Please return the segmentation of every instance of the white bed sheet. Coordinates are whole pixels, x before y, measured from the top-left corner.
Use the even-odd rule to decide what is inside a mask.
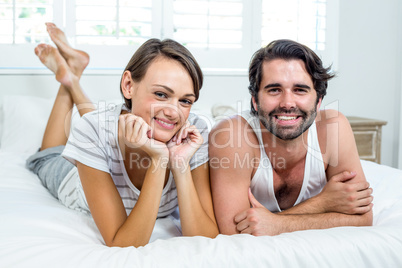
[[[374,190],[374,227],[342,227],[323,230],[312,230],[287,233],[272,237],[254,237],[249,235],[219,236],[214,239],[199,237],[178,237],[177,221],[172,217],[158,220],[155,227],[151,243],[144,247],[110,248],[103,245],[103,240],[90,216],[66,208],[53,198],[41,184],[37,177],[24,167],[27,154],[4,152],[0,150],[0,267],[402,267],[402,171],[369,162],[362,161],[366,176]]]

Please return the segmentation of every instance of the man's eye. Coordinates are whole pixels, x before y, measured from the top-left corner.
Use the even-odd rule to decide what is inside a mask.
[[[279,89],[277,88],[272,88],[267,91],[270,93],[278,93],[279,91]]]

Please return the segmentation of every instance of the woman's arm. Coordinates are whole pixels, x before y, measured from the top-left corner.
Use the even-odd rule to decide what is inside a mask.
[[[151,164],[145,175],[138,201],[131,212],[129,216],[127,216],[121,197],[111,177],[108,173],[87,166],[77,161],[77,166],[88,204],[93,217],[105,241],[106,245],[111,246],[143,246],[148,243],[152,233],[158,212],[167,169],[165,165],[158,165],[162,158],[167,158],[169,151],[164,143],[151,142],[149,130],[150,128],[143,119],[131,114],[128,114],[119,116],[119,142],[122,148],[128,148],[132,147],[144,150],[150,156]]]
[[[171,170],[176,184],[182,231],[183,235],[188,236],[199,236],[215,237],[219,233],[214,214],[209,179],[209,168],[207,162],[191,171],[190,164],[190,159],[200,147],[204,140],[198,129],[193,125],[186,124],[173,138],[168,144],[170,165]]]
[[[87,166],[77,161],[77,166],[85,194],[91,213],[100,232],[107,246],[117,246],[121,247],[130,246],[143,246],[148,243],[152,233],[156,219],[160,203],[163,188],[166,169],[161,167],[156,168],[156,161],[152,161],[152,163],[146,174],[139,198],[129,216],[127,216],[122,200],[112,179],[110,174]]]
[[[172,171],[174,176],[177,189],[179,208],[183,236],[197,236],[216,237],[219,233],[214,214],[209,179],[209,173],[208,162],[192,170],[191,172],[189,167],[184,172],[176,171]]]

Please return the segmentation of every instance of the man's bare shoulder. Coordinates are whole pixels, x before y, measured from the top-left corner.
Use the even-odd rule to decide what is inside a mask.
[[[354,137],[349,122],[345,116],[340,112],[336,110],[323,110],[318,113],[316,121],[318,138],[320,147],[323,157],[324,162],[328,164],[333,163],[331,164],[337,165],[339,158],[340,148],[351,147],[354,143]]]
[[[326,110],[322,110],[317,113],[316,124],[318,133],[322,132],[326,132],[328,130],[328,126],[333,124],[337,124],[341,127],[349,126],[349,123],[346,117],[340,112],[336,110],[330,109]]]
[[[218,121],[213,127],[211,131],[212,132],[214,132],[218,131],[222,129],[233,128],[243,128],[247,127],[251,128],[251,127],[245,118],[240,115],[231,115],[233,116],[228,116]]]
[[[246,119],[239,115],[234,115],[229,117],[228,117],[221,120],[213,127],[209,135],[209,139],[210,147],[213,147],[217,145],[222,148],[222,146],[233,148],[243,148],[241,149],[253,148],[255,144],[258,144],[258,140],[254,131]]]

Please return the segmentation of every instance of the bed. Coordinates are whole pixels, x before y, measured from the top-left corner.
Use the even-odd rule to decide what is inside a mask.
[[[364,172],[374,191],[374,225],[370,227],[341,227],[322,230],[311,230],[286,233],[276,236],[255,237],[248,235],[219,236],[214,239],[202,237],[180,237],[180,222],[173,216],[157,220],[150,243],[144,247],[112,248],[106,247],[100,234],[90,216],[70,209],[66,208],[48,193],[36,176],[25,168],[25,159],[38,148],[52,101],[31,97],[3,96],[0,142],[0,267],[402,267],[402,171],[383,165],[362,161]],[[27,107],[24,111],[18,107]]]

